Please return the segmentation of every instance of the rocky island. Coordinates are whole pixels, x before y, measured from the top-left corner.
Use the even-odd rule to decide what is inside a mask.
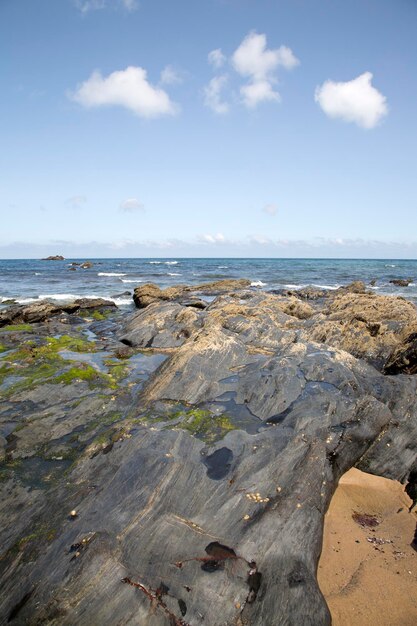
[[[150,283],[134,289],[135,312],[124,313],[108,300],[81,300],[58,306],[47,302],[12,306],[0,311],[1,474],[1,624],[188,626],[330,625],[330,613],[317,582],[317,565],[321,553],[324,516],[340,478],[352,467],[403,483],[413,517],[417,495],[417,307],[401,297],[374,295],[360,282],[332,291],[310,289],[273,293],[250,288],[250,281],[229,280],[189,287],[184,285],[163,290]]]

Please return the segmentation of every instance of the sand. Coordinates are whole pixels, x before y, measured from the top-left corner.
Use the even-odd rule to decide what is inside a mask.
[[[411,502],[400,483],[367,474],[352,468],[342,477],[325,518],[323,548],[318,570],[319,584],[331,611],[334,626],[417,626],[417,553],[410,545],[413,538],[417,520],[417,512],[407,512]],[[354,512],[375,516],[379,523],[374,527],[361,526],[351,517]],[[379,540],[390,541],[382,544]]]

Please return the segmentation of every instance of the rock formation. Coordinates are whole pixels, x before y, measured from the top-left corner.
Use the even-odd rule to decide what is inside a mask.
[[[324,515],[340,476],[352,466],[406,483],[409,494],[415,493],[417,474],[416,336],[417,314],[414,305],[401,298],[375,296],[359,286],[311,298],[265,293],[247,289],[249,281],[237,284],[160,289],[148,284],[135,290],[136,312],[67,326],[55,315],[15,332],[10,324],[0,335],[5,400],[0,415],[4,430],[3,498],[0,614],[11,624],[198,626],[330,624],[330,615],[316,581]],[[1,319],[34,321],[22,308],[18,315],[6,312]],[[187,305],[206,294],[221,294],[197,308]],[[86,344],[84,329],[96,335]]]

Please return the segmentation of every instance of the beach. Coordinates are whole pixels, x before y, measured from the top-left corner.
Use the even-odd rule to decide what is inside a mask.
[[[417,521],[417,513],[408,511],[411,501],[400,483],[376,476],[370,475],[353,468],[342,477],[337,488],[325,517],[323,547],[318,570],[318,582],[329,606],[334,626],[367,626],[374,623],[383,626],[413,626],[417,621],[417,603],[415,591],[417,579],[417,552],[410,546]],[[378,523],[375,527],[360,526],[352,517],[355,512],[366,513],[375,517]]]

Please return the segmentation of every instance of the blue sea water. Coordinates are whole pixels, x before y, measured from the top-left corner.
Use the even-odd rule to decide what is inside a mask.
[[[75,271],[70,270],[71,262],[80,262],[80,258],[61,261],[24,260],[0,260],[0,303],[12,298],[21,304],[46,299],[57,302],[70,301],[80,297],[100,297],[111,298],[120,306],[127,307],[132,306],[132,294],[135,287],[147,282],[152,282],[163,288],[177,284],[196,284],[220,279],[245,278],[251,280],[253,289],[296,289],[308,285],[335,289],[354,280],[361,280],[377,293],[400,295],[417,303],[417,260],[301,259],[249,259],[214,258],[116,259],[91,259],[92,267],[85,270],[77,266]],[[388,281],[396,278],[410,278],[414,281],[407,287],[396,287]],[[376,281],[374,285],[369,285],[372,280]]]

